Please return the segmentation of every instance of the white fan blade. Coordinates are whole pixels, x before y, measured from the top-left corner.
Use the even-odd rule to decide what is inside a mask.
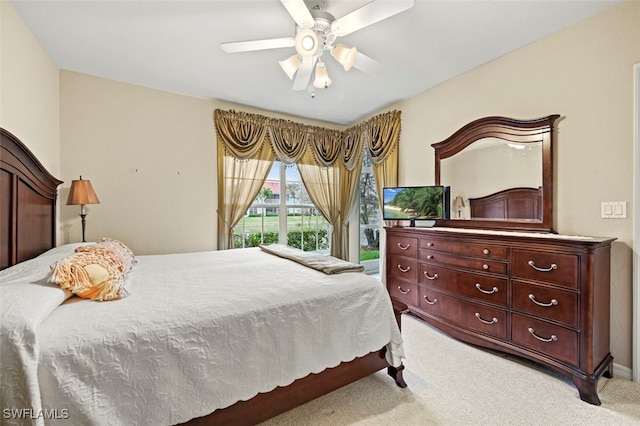
[[[317,57],[303,57],[302,64],[298,70],[296,74],[293,86],[293,90],[297,91],[306,89],[309,83],[310,78],[314,69],[314,66],[316,62]]]
[[[383,64],[371,58],[359,51],[357,51],[355,61],[353,67],[358,69],[370,75],[377,75],[382,73],[386,68]]]
[[[281,0],[281,2],[287,10],[299,27],[303,28],[311,28],[314,24],[314,19],[303,0]]]
[[[351,33],[370,25],[409,9],[414,6],[414,0],[405,0],[383,1],[373,1],[358,9],[332,22],[331,27],[334,33],[338,36],[343,36]]]
[[[294,46],[294,37],[287,37],[285,38],[270,39],[247,41],[221,43],[221,47],[225,52],[230,53],[244,52],[249,51],[270,49],[290,47]]]

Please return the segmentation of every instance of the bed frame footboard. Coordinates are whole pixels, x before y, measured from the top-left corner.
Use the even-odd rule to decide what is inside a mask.
[[[297,380],[287,387],[279,387],[268,393],[261,393],[247,401],[240,401],[231,406],[224,409],[217,410],[206,416],[193,419],[184,424],[189,426],[212,425],[246,425],[259,423],[330,392],[374,373],[386,367],[398,386],[403,387],[407,386],[402,377],[403,366],[396,368],[389,366],[384,355],[386,350],[382,349],[349,362],[344,362],[336,367],[327,369],[317,374],[312,374]]]
[[[404,364],[398,367],[390,366],[385,357],[386,347],[349,362],[344,362],[333,368],[329,368],[317,374],[311,374],[295,381],[291,385],[284,387],[279,387],[268,393],[261,393],[247,401],[240,401],[229,407],[217,410],[206,416],[192,419],[184,424],[191,426],[214,425],[254,425],[283,413],[289,410],[342,387],[386,368],[388,373],[399,387],[403,388],[408,387],[403,377]],[[406,305],[394,303],[393,307],[398,325],[401,326],[401,314],[408,309]]]

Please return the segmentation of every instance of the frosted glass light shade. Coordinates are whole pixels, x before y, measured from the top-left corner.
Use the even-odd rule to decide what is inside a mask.
[[[315,55],[318,49],[318,39],[316,34],[312,29],[306,28],[298,31],[295,37],[294,44],[297,52],[302,56],[307,57],[311,57]]]
[[[357,53],[357,49],[354,47],[350,48],[343,44],[337,44],[332,50],[331,55],[343,66],[345,71],[350,70],[354,63],[356,59]]]
[[[301,65],[301,61],[298,55],[295,54],[285,60],[279,61],[280,66],[290,79],[292,80],[294,75]]]
[[[315,78],[313,83],[314,87],[319,88],[326,88],[331,85],[332,82],[328,75],[328,73],[325,64],[319,61],[315,69]]]

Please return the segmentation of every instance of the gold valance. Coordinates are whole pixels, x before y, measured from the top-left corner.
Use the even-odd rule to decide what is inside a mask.
[[[215,126],[218,136],[226,150],[236,158],[243,160],[253,158],[261,149],[267,133],[267,127],[265,121],[258,116],[253,114],[231,111],[224,111],[217,109],[214,112]]]
[[[214,119],[218,136],[226,151],[237,159],[243,160],[254,158],[260,152],[264,142],[268,140],[277,159],[287,165],[298,163],[302,159],[307,148],[311,148],[316,164],[321,167],[332,167],[340,158],[345,169],[351,172],[362,160],[362,147],[365,142],[374,164],[382,164],[398,145],[400,133],[400,111],[393,111],[379,115],[343,131],[298,123],[287,120],[270,118],[263,115],[215,109]]]
[[[401,128],[400,111],[392,111],[374,117],[364,125],[367,143],[367,147],[370,153],[373,164],[382,164],[387,158],[398,146]]]
[[[362,135],[362,131],[359,126],[358,127],[349,129],[343,132],[342,139],[343,164],[344,164],[346,170],[350,172],[353,171],[357,164],[361,162],[362,144],[363,139]]]
[[[272,143],[272,147],[275,155],[281,162],[288,165],[297,163],[302,157],[307,146],[308,134],[306,127],[302,124],[284,120],[271,119],[268,126],[270,138]]]

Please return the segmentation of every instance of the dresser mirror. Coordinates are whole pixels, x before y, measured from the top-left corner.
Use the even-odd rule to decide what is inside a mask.
[[[485,117],[469,123],[443,141],[432,145],[435,151],[435,185],[451,186],[451,219],[438,221],[437,226],[482,228],[512,230],[529,230],[553,232],[553,163],[552,158],[554,133],[553,125],[560,115],[552,115],[543,118],[531,120],[520,120],[503,117]]]

